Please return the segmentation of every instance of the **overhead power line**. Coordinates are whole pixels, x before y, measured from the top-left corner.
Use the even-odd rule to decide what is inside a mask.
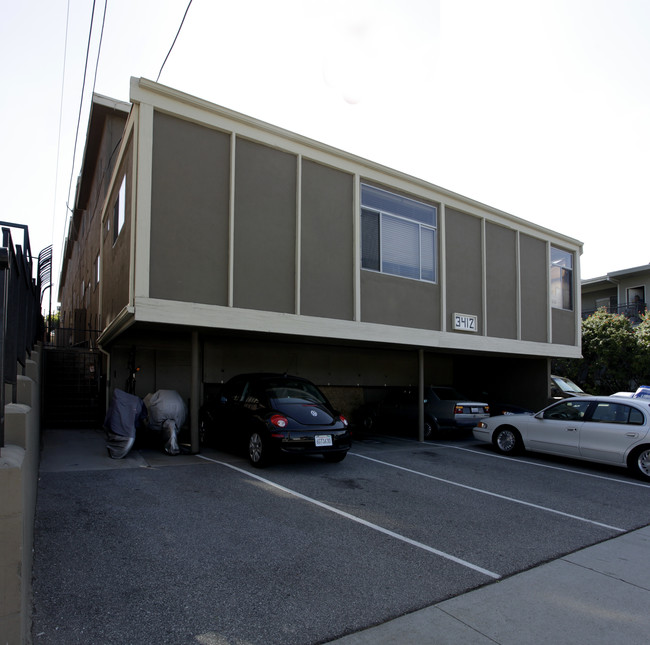
[[[179,35],[190,7],[192,3],[192,0],[190,0],[185,11],[183,18],[179,26],[178,30],[170,48],[163,62],[157,77],[156,82],[158,82],[164,67],[169,57]]]
[[[69,210],[72,210],[69,205],[72,182],[74,174],[74,169],[79,131],[83,102],[88,64],[92,36],[95,8],[95,0],[93,1],[91,17],[85,62],[84,71],[79,107],[78,116],[73,154],[72,167],[71,166],[69,185],[67,200],[66,204]]]

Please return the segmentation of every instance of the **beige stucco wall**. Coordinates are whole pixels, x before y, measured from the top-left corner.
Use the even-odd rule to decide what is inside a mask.
[[[16,393],[17,402],[5,405],[5,445],[0,450],[0,539],[2,546],[0,550],[0,637],[6,643],[31,643],[31,583],[33,559],[34,525],[38,479],[38,470],[40,443],[40,395],[41,351],[33,351],[25,364],[25,373],[20,375]]]

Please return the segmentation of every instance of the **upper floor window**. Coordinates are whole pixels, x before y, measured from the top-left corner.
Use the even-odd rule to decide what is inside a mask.
[[[555,308],[569,310],[573,310],[573,254],[551,246],[551,265],[550,270],[551,292],[551,306]]]
[[[125,220],[126,181],[126,177],[124,177],[122,181],[116,201],[114,205],[113,220],[113,243],[115,243],[123,225]]]
[[[436,251],[437,207],[366,185],[361,185],[361,208],[362,268],[430,282],[436,282],[437,255]]]

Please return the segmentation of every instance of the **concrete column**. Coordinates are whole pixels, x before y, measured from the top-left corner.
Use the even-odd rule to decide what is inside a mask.
[[[201,385],[201,363],[199,339],[198,331],[192,331],[191,360],[191,382],[190,405],[190,426],[191,450],[193,454],[199,453],[200,449],[199,436],[199,416]]]
[[[421,348],[418,352],[418,415],[418,440],[423,443],[424,439],[424,352]]]

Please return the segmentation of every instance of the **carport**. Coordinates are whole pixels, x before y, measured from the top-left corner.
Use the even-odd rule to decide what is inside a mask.
[[[263,371],[289,373],[307,378],[322,388],[332,403],[348,417],[362,404],[376,400],[388,386],[418,386],[422,401],[424,387],[431,384],[452,386],[473,397],[486,396],[536,409],[543,407],[548,399],[549,359],[544,357],[522,357],[504,354],[452,351],[384,343],[356,342],[285,335],[235,332],[231,330],[194,329],[189,333],[185,327],[168,327],[163,330],[144,324],[135,323],[111,343],[107,337],[102,338],[108,359],[106,370],[112,379],[109,387],[118,387],[129,378],[132,368],[136,367],[135,394],[142,397],[159,389],[175,389],[188,401],[193,452],[198,452],[198,410],[205,399],[218,391],[221,384],[238,373]],[[420,404],[420,421],[424,420],[424,407]]]

